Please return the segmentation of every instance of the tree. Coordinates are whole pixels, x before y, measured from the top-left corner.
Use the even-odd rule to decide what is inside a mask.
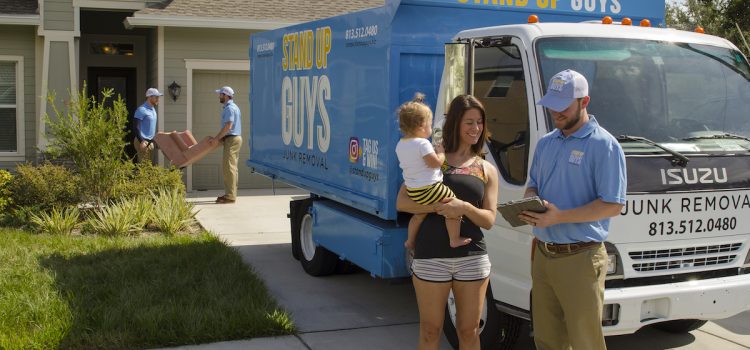
[[[669,27],[692,31],[698,26],[704,27],[706,33],[726,38],[731,41],[747,55],[750,55],[750,50],[742,39],[750,42],[750,7],[745,0],[687,0],[681,5],[671,2],[666,3],[666,22]]]

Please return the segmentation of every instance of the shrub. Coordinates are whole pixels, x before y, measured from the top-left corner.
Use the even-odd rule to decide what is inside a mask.
[[[136,212],[130,209],[131,205],[127,201],[111,202],[110,205],[102,207],[95,211],[93,216],[84,223],[82,230],[87,233],[111,236],[118,236],[136,234],[142,230],[141,221]]]
[[[116,185],[124,181],[130,173],[133,165],[125,156],[124,152],[126,131],[127,111],[125,104],[121,97],[111,101],[113,92],[110,88],[102,91],[103,98],[98,102],[94,96],[86,96],[86,85],[81,91],[72,97],[67,112],[60,112],[54,102],[55,95],[49,97],[50,104],[54,109],[56,118],[45,117],[49,127],[50,143],[47,150],[53,158],[66,158],[74,163],[79,174],[86,199],[95,201],[100,206],[113,197],[112,191]]]
[[[41,232],[58,235],[69,235],[78,223],[80,212],[76,206],[72,206],[64,209],[53,208],[49,213],[43,211],[38,213],[30,213],[30,220]]]
[[[13,177],[8,171],[4,170],[0,170],[0,212],[4,212],[5,208],[9,206],[12,202],[11,197],[11,192],[9,187],[9,183],[10,183]]]
[[[154,208],[152,218],[152,224],[161,231],[168,235],[173,235],[186,229],[195,222],[194,204],[186,202],[184,194],[173,188],[171,191],[162,190],[157,193],[152,193],[154,200]]]
[[[169,168],[165,168],[146,162],[138,164],[132,174],[127,180],[122,182],[115,186],[113,192],[114,198],[132,198],[140,196],[148,196],[152,192],[158,193],[161,190],[169,191],[176,189],[181,193],[185,193],[185,187],[182,181],[182,173],[177,169],[173,167]]]
[[[28,164],[24,165],[18,165],[16,169],[17,174],[12,179],[9,185],[12,200],[14,205],[19,207],[34,206],[45,211],[50,210],[55,207],[65,207],[76,204],[80,202],[80,178],[64,167],[47,163],[36,167]]]
[[[152,221],[152,216],[154,205],[153,199],[149,196],[140,196],[129,199],[123,202],[125,209],[133,213],[136,224],[139,228],[139,231],[146,227],[150,225]]]
[[[33,225],[31,219],[33,214],[44,211],[45,209],[38,205],[30,205],[26,206],[14,206],[5,212],[1,217],[0,226],[4,226],[20,228],[28,227]]]

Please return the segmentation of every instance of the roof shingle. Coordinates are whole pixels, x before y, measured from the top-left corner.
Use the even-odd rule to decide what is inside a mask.
[[[304,22],[380,6],[384,4],[386,0],[311,0],[307,1],[291,0],[174,0],[163,9],[149,8],[135,12],[135,16],[141,15],[160,16],[224,18],[289,22]]]
[[[38,14],[38,4],[37,0],[0,0],[0,14],[7,15],[31,15]]]

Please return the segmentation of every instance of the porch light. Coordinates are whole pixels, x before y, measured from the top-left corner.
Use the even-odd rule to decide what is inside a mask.
[[[170,97],[172,97],[173,101],[176,101],[180,95],[181,91],[181,86],[174,81],[168,87],[168,89]]]

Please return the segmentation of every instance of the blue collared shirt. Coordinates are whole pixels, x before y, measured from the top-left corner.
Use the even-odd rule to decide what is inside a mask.
[[[222,129],[227,122],[232,122],[232,127],[226,135],[236,135],[241,136],[241,113],[239,107],[230,98],[224,105],[221,120]]]
[[[590,120],[572,135],[565,137],[560,130],[556,129],[542,137],[537,145],[529,175],[528,188],[536,188],[539,197],[550,202],[562,210],[577,208],[599,199],[605,202],[625,204],[626,188],[626,173],[625,156],[617,140],[608,132],[600,127],[594,116],[589,115]],[[567,243],[595,241],[600,242],[607,239],[610,219],[590,222],[557,224],[546,228],[533,228],[534,235],[542,241],[554,243]]]
[[[152,140],[155,136],[157,124],[157,112],[155,108],[147,102],[138,107],[134,114],[134,118],[140,121],[140,126],[138,129],[140,139],[145,140]]]

